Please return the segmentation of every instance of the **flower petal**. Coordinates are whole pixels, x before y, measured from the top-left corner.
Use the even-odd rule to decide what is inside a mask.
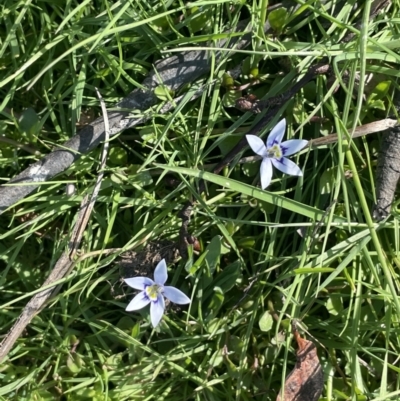
[[[263,190],[264,189],[267,188],[270,184],[272,177],[272,168],[271,159],[269,158],[263,158],[260,169],[261,186]]]
[[[286,119],[282,119],[272,130],[269,135],[266,142],[267,148],[271,148],[272,146],[276,144],[280,144],[283,138],[286,128]]]
[[[165,286],[163,292],[164,296],[174,303],[184,305],[182,304],[187,304],[191,302],[190,298],[187,297],[183,292],[176,288],[171,286]]]
[[[303,175],[301,170],[300,169],[295,163],[290,160],[286,158],[282,157],[281,159],[271,159],[272,162],[275,167],[279,170],[286,174],[298,176],[302,176]]]
[[[124,279],[125,283],[129,286],[135,289],[144,291],[143,290],[148,286],[150,286],[154,284],[153,280],[150,279],[146,277],[133,277],[135,278],[130,278]]]
[[[305,147],[308,143],[308,141],[304,140],[299,140],[293,139],[295,140],[289,140],[282,143],[281,144],[281,148],[283,156],[288,156],[292,155],[296,153]]]
[[[126,311],[133,311],[141,309],[150,303],[150,299],[148,297],[145,292],[142,291],[133,298],[126,308]]]
[[[165,305],[164,299],[161,294],[159,294],[156,301],[152,302],[151,303],[150,310],[150,314],[151,320],[153,327],[156,327],[159,323],[164,313]]]
[[[160,285],[164,285],[168,277],[167,268],[166,264],[165,259],[162,259],[158,264],[155,269],[154,276],[154,280],[156,284]]]
[[[257,136],[253,135],[246,135],[246,139],[247,139],[249,145],[253,151],[255,153],[265,158],[267,154],[267,150],[265,145],[262,139]]]

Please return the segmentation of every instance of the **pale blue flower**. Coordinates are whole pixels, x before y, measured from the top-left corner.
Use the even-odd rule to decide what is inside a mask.
[[[150,312],[151,322],[154,328],[158,325],[164,313],[165,306],[164,297],[177,304],[186,304],[190,303],[190,299],[183,292],[176,288],[171,286],[164,286],[168,276],[165,259],[162,259],[155,268],[154,277],[154,281],[146,277],[137,277],[125,279],[124,280],[126,284],[133,288],[142,291],[136,295],[128,305],[125,311],[133,311],[141,309],[150,303]]]
[[[284,156],[289,156],[299,151],[307,145],[308,141],[304,140],[290,140],[282,142],[286,127],[286,120],[283,119],[273,128],[269,135],[265,145],[262,139],[254,135],[246,135],[247,140],[252,150],[258,155],[262,157],[262,160],[260,170],[261,186],[263,190],[268,187],[272,178],[272,165],[276,168],[284,173],[297,176],[302,176],[302,172],[297,165]]]

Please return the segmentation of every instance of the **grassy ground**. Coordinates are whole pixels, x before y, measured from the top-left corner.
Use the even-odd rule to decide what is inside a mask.
[[[353,140],[349,148],[344,141],[312,150],[306,149],[292,158],[304,172],[302,179],[277,173],[266,192],[259,189],[259,162],[232,165],[220,175],[207,174],[207,192],[197,198],[188,230],[199,240],[199,249],[188,260],[170,257],[168,283],[182,289],[192,300],[190,307],[169,307],[162,323],[153,331],[147,309],[132,313],[124,312],[135,291],[122,284],[117,254],[82,258],[63,282],[61,290],[32,321],[0,367],[0,396],[2,400],[275,400],[286,375],[294,366],[296,358],[289,324],[292,318],[299,319],[304,335],[316,343],[324,372],[323,400],[384,400],[400,398],[399,365],[399,237],[397,214],[375,227],[370,212],[375,196],[374,174],[381,138],[380,134]],[[163,93],[172,98],[210,82],[206,91],[195,101],[186,97],[181,107],[161,115],[162,91],[152,119],[113,138],[101,190],[81,246],[82,254],[112,248],[151,252],[134,254],[132,276],[145,265],[151,277],[155,252],[166,252],[168,241],[177,241],[181,222],[178,213],[189,197],[195,197],[200,171],[221,160],[257,118],[231,107],[235,98],[244,93],[224,87],[223,72],[243,63],[237,85],[260,80],[246,91],[261,97],[286,91],[311,64],[328,56],[340,89],[321,75],[283,106],[268,128],[285,116],[289,125],[285,137],[312,139],[335,132],[345,135],[357,126],[381,119],[393,113],[392,99],[400,72],[399,1],[394,1],[369,22],[370,2],[304,2],[266,9],[267,1],[122,1],[95,0],[60,2],[5,0],[0,7],[0,177],[3,184],[43,156],[76,134],[82,126],[101,114],[94,87],[98,88],[109,109],[141,83],[156,61],[184,48],[214,47],[219,34],[248,18],[253,22],[253,40],[246,52],[227,53],[228,59],[216,60],[210,51],[210,72],[177,93]],[[101,150],[99,146],[0,216],[0,335],[5,335],[35,291],[43,283],[68,242],[82,197],[93,190]],[[64,193],[66,182],[76,185],[76,194],[68,198]],[[264,36],[262,28],[267,18],[275,29]],[[345,46],[342,41],[350,32],[355,34]]]

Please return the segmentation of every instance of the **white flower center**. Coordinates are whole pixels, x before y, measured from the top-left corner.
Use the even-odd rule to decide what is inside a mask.
[[[281,147],[277,144],[276,144],[271,147],[267,149],[267,152],[268,156],[267,157],[271,158],[280,159],[282,156],[282,152]]]
[[[153,301],[157,300],[158,294],[162,293],[162,291],[163,287],[157,284],[153,284],[153,285],[146,287],[145,291],[146,291],[147,296]]]

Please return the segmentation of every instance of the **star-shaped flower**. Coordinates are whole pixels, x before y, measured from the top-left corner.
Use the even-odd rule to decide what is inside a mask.
[[[142,291],[134,297],[127,307],[125,311],[133,311],[141,309],[150,303],[150,316],[153,327],[156,327],[159,323],[164,313],[165,306],[164,297],[177,304],[187,304],[191,301],[183,292],[176,288],[171,286],[164,286],[168,276],[165,259],[162,259],[155,268],[154,277],[154,281],[147,277],[137,277],[124,279],[125,283],[135,289]]]
[[[268,187],[272,178],[272,164],[276,168],[284,173],[298,176],[302,176],[302,172],[298,166],[285,157],[291,155],[299,151],[307,145],[308,141],[304,140],[290,140],[282,142],[286,127],[286,120],[282,119],[272,130],[269,135],[265,144],[259,136],[251,135],[246,135],[247,140],[252,150],[258,155],[262,157],[261,167],[260,168],[261,186],[263,190]]]

